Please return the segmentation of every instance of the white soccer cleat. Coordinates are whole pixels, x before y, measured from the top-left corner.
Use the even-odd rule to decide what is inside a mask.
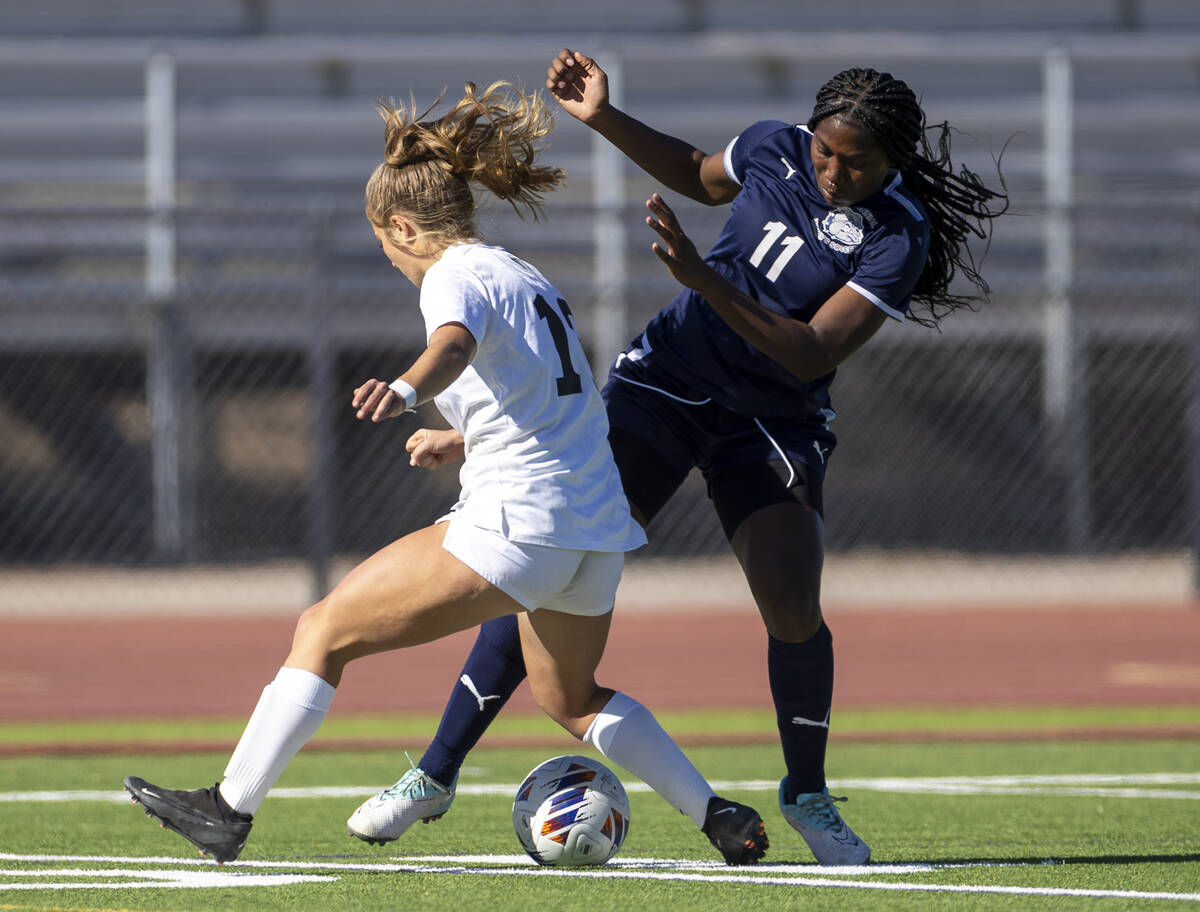
[[[833,866],[864,865],[870,861],[870,848],[844,823],[834,804],[848,799],[831,796],[827,788],[821,792],[797,795],[794,803],[785,802],[785,778],[780,782],[779,795],[779,805],[785,819],[804,839],[819,864]]]
[[[348,819],[347,826],[350,834],[371,844],[383,844],[397,839],[419,820],[426,822],[440,818],[449,810],[454,799],[457,776],[448,788],[435,781],[417,767],[408,771],[397,783],[364,802]]]

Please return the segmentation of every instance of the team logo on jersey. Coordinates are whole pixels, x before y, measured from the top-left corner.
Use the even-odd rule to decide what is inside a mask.
[[[873,214],[868,209],[857,209],[849,207],[840,207],[829,212],[824,219],[814,219],[814,224],[820,241],[838,252],[849,253],[856,249],[863,241],[866,231],[874,228],[877,222]]]

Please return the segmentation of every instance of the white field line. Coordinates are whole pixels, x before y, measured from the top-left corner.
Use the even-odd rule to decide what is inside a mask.
[[[813,866],[780,866],[764,865],[737,872],[723,866],[706,867],[715,873],[700,873],[695,862],[652,859],[655,866],[674,866],[676,870],[631,870],[637,860],[627,859],[624,866],[611,865],[593,869],[541,868],[527,861],[520,867],[465,864],[465,858],[484,858],[494,861],[506,860],[511,856],[441,856],[452,863],[440,865],[430,863],[433,856],[416,859],[422,863],[266,862],[235,862],[221,867],[210,884],[187,876],[193,872],[181,872],[171,881],[164,881],[170,872],[147,872],[134,869],[73,869],[60,872],[65,876],[85,874],[98,878],[108,875],[159,879],[110,885],[110,889],[174,886],[235,886],[242,869],[282,869],[310,871],[402,873],[460,875],[504,875],[744,884],[792,887],[816,887],[903,892],[929,892],[1101,898],[1200,902],[1200,893],[1183,893],[1075,888],[872,881],[832,878],[830,869]],[[0,861],[55,862],[89,862],[113,864],[146,863],[191,866],[212,862],[156,857],[131,857],[0,854]],[[903,867],[906,873],[935,872],[946,868],[1033,867],[1016,865],[983,863],[976,865],[881,866],[856,869],[856,875],[896,873],[895,867]],[[79,883],[49,882],[39,886],[44,889],[96,888],[97,881]],[[804,868],[821,876],[779,876],[795,868]],[[0,869],[0,878],[26,875],[24,871]],[[37,874],[54,877],[57,869],[41,869]]]
[[[336,882],[340,877],[329,875],[297,874],[253,874],[216,869],[211,871],[123,869],[117,868],[85,868],[15,870],[0,868],[0,891],[36,890],[97,889],[117,890],[124,889],[202,888],[265,887],[317,882]],[[31,878],[26,882],[3,883],[6,878]],[[86,878],[74,881],[56,879],[66,877]]]
[[[1160,787],[1171,785],[1200,785],[1200,773],[1158,773],[1154,774],[1065,774],[1061,775],[911,778],[892,777],[836,780],[829,783],[832,790],[893,792],[897,793],[959,795],[1039,795],[1094,796],[1118,798],[1200,799],[1200,790],[1169,790]],[[129,801],[128,793],[120,790],[0,791],[0,802],[66,802],[79,801],[112,802]],[[298,788],[275,788],[270,793],[271,798],[343,798],[370,797],[385,787],[329,786]],[[776,780],[715,780],[710,783],[716,791],[774,791],[779,787]],[[511,795],[518,783],[506,784],[462,784],[457,789],[457,795]],[[651,790],[643,782],[626,782],[627,792],[646,792]]]

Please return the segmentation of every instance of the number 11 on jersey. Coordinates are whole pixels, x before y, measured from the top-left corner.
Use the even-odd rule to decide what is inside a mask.
[[[775,259],[766,274],[768,281],[775,282],[789,261],[805,243],[802,237],[795,235],[790,235],[782,239],[782,250]],[[763,227],[765,236],[748,259],[752,266],[759,267],[768,252],[780,238],[787,227],[783,222],[769,221]]]

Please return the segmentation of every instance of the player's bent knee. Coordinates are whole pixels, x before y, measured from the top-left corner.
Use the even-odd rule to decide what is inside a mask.
[[[553,689],[539,691],[536,687],[533,694],[540,707],[547,715],[575,737],[581,739],[586,731],[591,713],[589,701],[577,699],[573,700],[561,691]]]
[[[764,623],[769,633],[777,639],[787,642],[803,642],[815,635],[820,628],[823,619],[819,600],[816,596],[803,593],[790,593],[787,597],[779,599],[759,599],[759,607]]]
[[[326,628],[323,603],[318,602],[303,611],[297,620],[293,635],[293,647],[313,645],[314,641],[323,637]]]
[[[571,708],[569,702],[561,692],[553,692],[539,691],[535,689],[533,695],[538,704],[547,715],[555,721],[565,726],[571,717]]]
[[[292,656],[303,655],[311,661],[319,660],[327,660],[335,654],[334,632],[330,617],[329,607],[323,600],[306,609],[299,617],[293,635]]]

